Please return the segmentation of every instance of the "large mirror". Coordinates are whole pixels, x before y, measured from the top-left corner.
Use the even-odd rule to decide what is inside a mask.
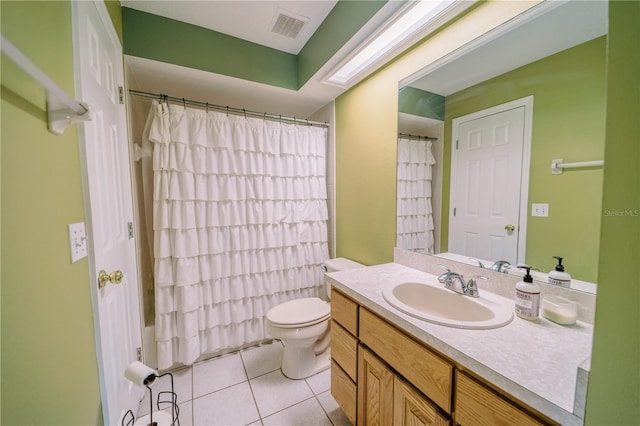
[[[597,275],[602,189],[605,123],[605,76],[607,17],[607,1],[571,1],[567,2],[544,2],[522,15],[436,62],[400,83],[399,96],[397,247],[490,266],[501,259],[513,264],[525,263],[543,274],[555,269],[558,262],[553,256],[562,256],[564,266],[573,279],[595,283]]]

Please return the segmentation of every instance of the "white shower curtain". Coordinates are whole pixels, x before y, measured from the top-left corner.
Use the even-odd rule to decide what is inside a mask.
[[[154,101],[150,113],[149,140],[153,143],[154,195],[154,234],[156,318],[155,322],[159,369],[165,369],[176,363],[191,365],[200,355],[238,347],[266,339],[265,314],[272,307],[289,299],[322,295],[324,291],[322,264],[328,258],[327,223],[328,217],[325,175],[326,129],[302,125],[291,125],[259,119],[198,110]]]
[[[432,141],[416,140],[405,138],[398,138],[397,179],[397,207],[396,246],[403,249],[412,250],[428,254],[434,254],[434,229],[431,198],[432,194],[432,166],[436,163],[432,151]]]

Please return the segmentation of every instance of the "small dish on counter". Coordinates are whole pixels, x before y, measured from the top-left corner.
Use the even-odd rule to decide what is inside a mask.
[[[542,317],[549,319],[549,320],[562,325],[572,325],[576,323],[577,315],[577,304],[565,298],[558,296],[547,296],[542,298],[541,309]]]

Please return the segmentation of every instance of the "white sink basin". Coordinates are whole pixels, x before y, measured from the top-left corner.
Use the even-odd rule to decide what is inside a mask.
[[[383,288],[383,297],[391,305],[403,312],[423,320],[442,325],[459,328],[476,329],[486,329],[502,327],[510,323],[513,318],[512,307],[501,299],[493,294],[480,290],[480,297],[474,298],[456,293],[441,286],[420,282],[405,282]]]

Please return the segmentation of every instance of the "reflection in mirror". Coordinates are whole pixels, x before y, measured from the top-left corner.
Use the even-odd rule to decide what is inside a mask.
[[[397,203],[396,246],[426,254],[434,254],[434,226],[432,202],[432,166],[435,162],[432,148],[433,142],[437,138],[400,133],[397,142]]]
[[[542,273],[537,275],[543,282],[556,263],[552,256],[562,256],[568,273],[576,280],[596,282],[597,271],[602,189],[602,166],[566,170],[561,174],[551,174],[551,160],[562,158],[566,162],[602,161],[604,153],[605,55],[608,10],[606,1],[571,1],[567,2],[545,2],[453,53],[425,67],[421,72],[401,82],[399,93],[399,131],[404,134],[437,138],[430,141],[434,164],[420,173],[431,176],[431,211],[433,248],[405,246],[406,241],[398,236],[398,247],[439,254],[446,253],[475,265],[478,258],[487,267],[499,260],[509,260],[511,264],[526,263]],[[510,158],[501,151],[491,154],[486,148],[514,144],[513,135],[519,136],[520,154]],[[529,102],[530,111],[504,118],[498,112],[514,112],[519,103]],[[490,230],[481,215],[499,217],[499,229]],[[479,214],[471,222],[479,229],[471,229],[459,219]],[[504,207],[509,198],[517,207],[509,213]],[[405,219],[398,218],[398,232],[406,230]],[[502,242],[508,239],[514,240],[513,252]],[[398,160],[409,161],[399,147]],[[506,122],[519,122],[522,115],[524,122],[510,128]],[[482,152],[480,157],[464,157],[473,151]],[[511,164],[511,178],[506,173]]]

